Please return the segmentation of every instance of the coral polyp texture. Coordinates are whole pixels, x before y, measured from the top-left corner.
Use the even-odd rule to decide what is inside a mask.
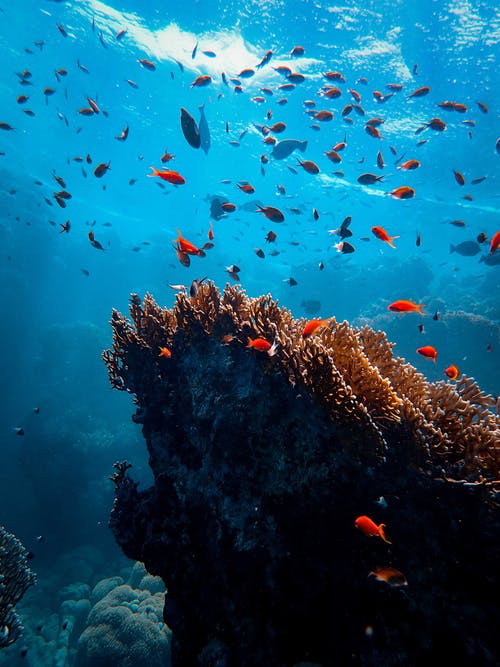
[[[125,555],[143,562],[150,573],[162,577],[167,588],[163,618],[172,630],[172,665],[291,666],[296,663],[412,665],[440,654],[494,665],[496,595],[492,592],[499,544],[498,491],[499,487],[500,423],[492,397],[483,394],[473,379],[463,377],[456,383],[430,383],[405,360],[394,357],[386,336],[367,327],[358,330],[333,318],[313,335],[303,338],[304,319],[297,320],[268,295],[250,299],[240,288],[227,286],[222,295],[212,283],[202,285],[193,298],[179,293],[172,309],[162,309],[148,293],[143,300],[132,294],[129,319],[112,312],[113,348],[103,353],[113,387],[133,393],[137,409],[133,419],[142,424],[155,484],[140,492],[125,463],[115,465],[115,502],[110,525]],[[353,527],[356,516],[367,514],[386,524],[391,544],[367,538]],[[402,569],[410,584],[403,592],[367,575],[381,564]],[[246,347],[250,337],[276,344],[274,356]]]
[[[35,575],[29,567],[27,560],[28,552],[16,536],[8,532],[4,527],[0,525],[0,648],[4,648],[15,642],[21,634],[23,629],[19,616],[16,611],[15,606],[21,599],[28,588],[35,583],[36,579]]]

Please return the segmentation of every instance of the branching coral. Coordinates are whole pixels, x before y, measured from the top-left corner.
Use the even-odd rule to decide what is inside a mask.
[[[29,567],[27,560],[27,551],[19,540],[13,535],[7,532],[4,527],[0,525],[0,649],[8,646],[18,639],[23,629],[18,615],[14,606],[19,602],[28,588],[35,583],[36,577]]]
[[[112,385],[136,394],[148,393],[166,370],[164,364],[156,358],[159,346],[166,345],[176,354],[176,340],[189,345],[189,340],[201,335],[216,336],[218,340],[234,345],[246,344],[247,337],[261,337],[278,343],[278,354],[267,362],[267,372],[281,372],[293,386],[304,386],[326,410],[335,423],[364,427],[364,439],[382,451],[388,444],[388,437],[398,426],[410,431],[414,450],[412,457],[418,462],[429,458],[442,465],[447,461],[454,466],[454,474],[466,477],[483,475],[491,480],[499,480],[500,446],[500,420],[491,410],[493,399],[482,393],[471,378],[463,378],[455,386],[442,382],[430,383],[408,363],[392,356],[392,346],[382,332],[376,332],[367,327],[357,330],[346,322],[338,323],[333,319],[313,337],[305,340],[300,336],[305,321],[294,319],[289,311],[279,307],[270,295],[249,299],[239,288],[227,286],[222,296],[211,282],[202,286],[194,298],[180,293],[172,310],[161,309],[147,293],[143,305],[135,294],[130,307],[133,326],[114,310],[112,317],[113,349],[104,353]]]
[[[494,664],[489,655],[497,639],[494,578],[500,533],[497,506],[499,420],[473,380],[431,384],[406,361],[394,357],[385,334],[332,319],[313,335],[303,338],[305,319],[297,320],[268,295],[253,299],[234,286],[221,293],[209,282],[192,297],[180,293],[172,310],[162,310],[148,294],[143,303],[133,294],[131,310],[132,322],[113,311],[113,348],[104,353],[112,385],[133,394],[138,408],[133,420],[142,424],[154,481],[149,489],[139,490],[126,462],[114,464],[115,501],[109,524],[125,555],[144,563],[151,574],[161,576],[167,588],[163,617],[172,631],[172,665],[288,667],[305,661],[325,665],[348,664],[416,667],[420,660],[431,660],[454,647],[449,661],[484,652],[484,665]],[[402,568],[409,581],[408,596],[378,587],[366,574],[382,562]],[[392,545],[367,539],[353,528],[355,516],[367,513],[387,524]],[[247,347],[248,339],[263,338],[277,347],[274,356]],[[368,645],[363,639],[367,624],[375,629]],[[159,347],[167,347],[171,356],[159,355]],[[468,613],[466,628],[456,622]]]

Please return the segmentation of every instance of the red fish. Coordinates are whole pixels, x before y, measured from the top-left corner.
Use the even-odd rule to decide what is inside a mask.
[[[154,166],[150,166],[154,173],[146,175],[149,177],[159,177],[164,180],[172,184],[177,185],[185,184],[185,180],[178,172],[171,170],[157,170]]]
[[[99,178],[101,178],[110,168],[110,162],[106,163],[102,163],[98,164],[94,170],[94,175]]]
[[[178,244],[178,249],[187,254],[192,255],[200,255],[201,251],[192,243],[183,237],[179,229],[177,231],[178,237],[172,241]]]
[[[305,171],[311,174],[318,174],[320,170],[318,166],[312,161],[308,160],[303,161],[299,159],[298,160],[297,164],[302,167]]]
[[[158,356],[167,358],[171,358],[172,355],[170,350],[166,347],[159,347],[160,352]]]
[[[152,61],[145,59],[137,59],[137,63],[138,62],[146,69],[153,71],[157,68],[156,67]]]
[[[384,531],[385,527],[385,524],[381,524],[377,526],[368,516],[363,515],[358,517],[355,521],[355,527],[357,528],[366,535],[370,537],[374,536],[379,537],[388,544],[392,544],[387,538]]]
[[[415,159],[411,159],[406,161],[398,167],[399,169],[404,170],[414,170],[420,167],[421,163],[417,160]]]
[[[395,239],[400,238],[399,236],[389,236],[387,232],[383,227],[379,226],[372,226],[371,230],[377,238],[385,242],[387,242],[390,247],[395,248],[397,247],[391,242]]]
[[[255,212],[262,212],[265,216],[267,218],[274,222],[278,223],[284,221],[284,216],[282,212],[278,208],[270,206],[263,206],[257,205],[258,211]]]
[[[230,202],[225,202],[221,204],[221,208],[226,212],[234,212],[236,209],[236,205]]]
[[[254,187],[250,184],[251,183],[245,182],[247,183],[237,184],[237,187],[242,191],[247,194],[253,194],[255,191]]]
[[[272,345],[267,341],[263,338],[259,338],[253,339],[248,336],[248,343],[247,348],[251,348],[256,350],[260,352],[266,352],[269,356],[273,356],[276,352],[277,346],[275,341]]]
[[[395,312],[412,312],[416,311],[422,315],[426,315],[423,311],[425,304],[416,304],[409,300],[398,300],[388,305],[388,310]]]
[[[456,380],[459,374],[459,370],[457,366],[453,364],[446,368],[444,372],[447,376],[449,378],[452,380]]]
[[[462,173],[454,169],[452,169],[456,182],[461,186],[463,186],[465,183],[465,179]]]
[[[409,199],[415,197],[415,190],[408,186],[401,186],[396,188],[392,191],[389,194],[395,198],[400,199]]]
[[[382,137],[379,131],[375,126],[368,124],[366,125],[365,126],[365,130],[371,137],[375,138],[382,139]]]
[[[319,328],[327,325],[330,319],[325,319],[321,320],[316,318],[313,318],[306,323],[302,332],[302,338],[306,338],[315,333]]]
[[[491,255],[495,253],[496,251],[500,246],[500,230],[495,233],[491,239],[490,244],[490,253]]]
[[[400,587],[408,585],[407,579],[403,573],[395,568],[389,567],[385,567],[377,566],[374,570],[369,573],[369,576],[373,575],[378,581],[382,581],[393,587]]]
[[[435,362],[436,362],[437,356],[437,351],[434,347],[430,345],[426,345],[417,349],[417,353],[427,359],[431,359]]]
[[[210,241],[214,239],[214,235],[213,230],[212,223],[210,220],[208,234],[208,238]]]
[[[196,77],[194,81],[191,83],[191,87],[202,87],[206,86],[210,84],[212,80],[211,76],[207,75],[202,75],[197,77]]]

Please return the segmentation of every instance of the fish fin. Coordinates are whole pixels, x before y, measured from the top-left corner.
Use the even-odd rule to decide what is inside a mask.
[[[388,243],[392,248],[396,249],[396,247],[393,243],[392,241],[395,239],[397,239],[401,237],[399,236],[393,236],[388,238]]]
[[[416,307],[417,312],[422,315],[425,316],[426,314],[423,310],[423,308],[427,305],[425,304],[418,304]]]
[[[388,540],[385,534],[384,528],[386,527],[385,524],[380,524],[378,527],[379,535],[383,541],[387,543],[388,544],[392,544],[392,542]]]
[[[249,348],[253,347],[252,346],[252,342],[253,342],[251,338],[252,337],[247,337],[248,339],[248,343],[246,347]]]
[[[455,246],[451,244],[450,244],[449,248],[449,252],[450,254],[454,252],[455,250]]]
[[[147,174],[148,177],[154,177],[158,175],[159,173],[159,172],[154,166],[150,166],[150,169],[154,170],[152,174]]]
[[[278,346],[278,344],[275,339],[271,347],[267,352],[269,356],[273,356],[276,354]]]

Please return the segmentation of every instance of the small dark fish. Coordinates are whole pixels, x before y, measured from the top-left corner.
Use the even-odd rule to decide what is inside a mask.
[[[135,81],[128,79],[126,81],[132,88],[137,89],[138,89],[139,86],[138,85]]]
[[[26,657],[27,653],[28,653],[28,649],[27,647],[23,647],[20,652],[20,657],[22,658]]]
[[[57,28],[63,37],[67,37],[68,36],[66,31],[64,27],[60,24],[57,24]]]
[[[267,234],[265,238],[266,242],[271,243],[276,241],[277,237],[276,233],[271,230],[267,233]]]
[[[316,221],[319,219],[319,214],[316,208],[313,208],[313,216]]]
[[[15,131],[15,128],[13,127],[9,124],[5,122],[0,122],[0,128],[1,130],[10,131]]]
[[[382,181],[384,177],[383,175],[378,176],[375,174],[369,173],[365,173],[361,175],[360,175],[357,180],[360,184],[373,184],[377,182],[381,182]]]
[[[477,101],[478,108],[480,109],[482,113],[486,114],[490,111],[489,110],[488,106],[484,103],[480,101]]]
[[[206,276],[201,279],[194,279],[191,284],[190,287],[189,291],[190,297],[195,297],[197,294],[202,284],[207,278]]]
[[[156,68],[155,64],[151,61],[147,59],[137,59],[137,61],[141,66],[150,71],[154,71],[157,69]]]
[[[488,177],[484,176],[482,177],[476,178],[471,181],[471,184],[475,185],[478,184],[482,183]]]
[[[196,56],[198,46],[198,42],[197,41],[192,51],[192,52],[191,56],[193,60]]]
[[[79,60],[77,60],[77,67],[82,71],[87,74],[89,74],[89,70],[88,69],[85,65],[81,64]]]
[[[260,258],[265,258],[265,254],[262,249],[258,248],[254,248],[254,251],[256,255]]]
[[[465,179],[462,173],[454,169],[452,169],[456,182],[461,186],[463,186],[465,183]]]
[[[333,245],[337,250],[339,252],[343,254],[350,254],[355,252],[355,250],[354,246],[349,243],[345,241],[342,241],[337,244]]]
[[[216,57],[216,53],[214,51],[210,50],[205,50],[201,52],[203,53],[203,55],[210,58],[214,58]]]
[[[476,239],[478,243],[482,244],[487,242],[488,239],[485,233],[483,232],[481,232],[477,237]]]
[[[436,310],[435,314],[434,314],[432,319],[435,321],[438,321],[440,319],[440,315],[439,311]]]
[[[120,135],[115,136],[116,139],[120,141],[124,141],[127,139],[129,131],[129,128],[128,123],[122,131]]]
[[[104,40],[104,37],[101,31],[100,33],[99,31],[98,36],[99,40],[102,46],[107,50],[108,48]]]
[[[480,245],[475,241],[466,241],[455,246],[451,243],[450,245],[449,253],[453,253],[455,252],[463,256],[467,256],[468,257],[477,255],[480,251]]]
[[[87,277],[90,275],[89,271],[87,269],[81,268],[81,272]]]
[[[321,260],[318,264],[318,267],[320,271],[324,270],[324,264]]]
[[[450,224],[454,225],[452,226],[460,227],[462,228],[466,226],[466,224],[464,221],[460,220],[452,220]]]
[[[92,246],[97,249],[104,250],[103,246],[96,240],[95,241],[94,232],[89,230],[88,237]]]
[[[200,132],[195,120],[187,110],[181,107],[181,128],[183,133],[186,140],[192,147],[196,149],[200,148],[201,144],[201,137]]]
[[[424,326],[423,324],[419,324],[418,327],[418,329],[421,334],[425,333]]]
[[[256,69],[260,69],[270,61],[273,54],[272,50],[268,50],[259,63],[256,65]]]
[[[419,247],[420,247],[421,243],[421,236],[420,232],[417,232],[416,241],[416,246]]]
[[[60,224],[61,229],[60,232],[61,233],[66,232],[64,233],[69,233],[71,226],[71,224],[69,220],[67,220],[64,224]]]
[[[286,279],[285,278],[283,282],[287,282],[288,283],[290,287],[295,286],[299,283],[292,277],[290,277]]]
[[[94,170],[94,174],[97,178],[101,178],[110,168],[110,162],[106,163],[102,163],[98,164]]]
[[[24,436],[25,434],[24,429],[21,427],[15,427],[14,430],[16,434],[20,436]]]

